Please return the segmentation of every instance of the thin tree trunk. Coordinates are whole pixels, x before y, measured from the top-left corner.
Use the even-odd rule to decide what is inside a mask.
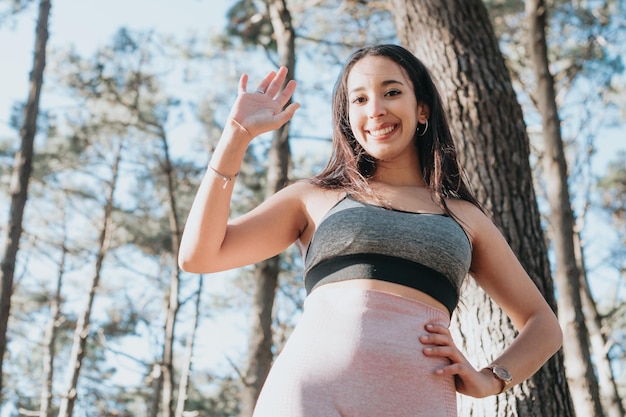
[[[147,417],[157,417],[159,410],[159,406],[163,384],[162,369],[161,363],[155,363],[152,367],[152,371],[150,376],[152,383],[152,387],[151,385],[153,395],[150,397],[150,401],[148,405]]]
[[[427,65],[438,80],[440,90],[446,103],[450,126],[456,139],[459,156],[477,196],[505,237],[520,261],[550,305],[556,308],[546,248],[533,186],[529,160],[530,150],[522,113],[484,4],[479,0],[393,0],[393,8],[399,39]],[[533,377],[501,395],[478,400],[459,395],[459,415],[477,417],[573,417],[574,413],[565,377],[561,354],[557,353]],[[509,319],[471,279],[464,291],[460,307],[454,316],[452,329],[459,346],[478,369],[487,364],[515,338],[516,332]]]
[[[269,372],[273,359],[272,347],[273,343],[272,330],[272,314],[280,267],[280,255],[255,265],[254,274],[253,305],[251,306],[249,332],[248,357],[244,385],[241,397],[241,417],[247,417],[251,416],[263,384]],[[285,65],[289,70],[286,82],[294,78],[295,62],[295,35],[291,20],[291,16],[284,0],[272,0],[267,2],[280,58],[280,65]],[[291,159],[291,155],[289,143],[289,123],[275,131],[272,144],[268,157],[268,171],[265,195],[269,196],[275,193],[287,184]]]
[[[78,380],[86,351],[85,351],[90,329],[91,310],[98,290],[103,263],[110,246],[110,242],[114,201],[114,195],[117,184],[122,151],[122,143],[121,141],[116,152],[112,175],[105,206],[103,225],[102,229],[100,233],[98,250],[95,267],[94,275],[92,279],[86,304],[82,314],[79,318],[77,324],[74,334],[73,343],[68,364],[68,385],[65,391],[60,405],[58,417],[71,417],[77,396]]]
[[[586,273],[586,268],[584,260],[584,253],[579,233],[574,234],[574,240],[578,268],[580,272],[580,280],[582,304],[590,339],[592,352],[597,373],[601,399],[604,405],[605,413],[607,417],[624,417],[626,414],[621,398],[618,391],[609,356],[609,343],[602,330],[602,319],[599,313],[595,302],[592,297]]]
[[[42,388],[40,398],[41,399],[39,417],[52,417],[52,390],[54,378],[54,362],[56,353],[55,346],[57,330],[61,319],[61,305],[62,303],[61,294],[63,279],[65,272],[66,257],[68,252],[66,244],[67,242],[67,230],[64,230],[63,242],[61,248],[61,258],[59,262],[55,295],[51,302],[50,311],[50,318],[45,330],[43,345],[43,375]]]
[[[545,149],[543,158],[547,195],[550,208],[549,220],[555,255],[555,280],[559,295],[557,301],[560,320],[564,335],[563,346],[565,369],[571,394],[576,412],[580,416],[599,417],[603,416],[597,381],[591,361],[588,334],[582,308],[580,281],[580,273],[577,266],[574,245],[574,217],[571,205],[567,179],[568,175],[554,88],[554,81],[549,68],[545,30],[547,9],[544,0],[526,0],[526,9],[529,39],[528,52],[535,75],[537,85],[536,98],[542,119]]]
[[[159,126],[162,141],[164,156],[164,171],[166,175],[167,188],[170,208],[169,215],[170,231],[172,244],[173,268],[169,291],[164,330],[164,344],[161,376],[163,380],[162,391],[162,413],[163,417],[171,417],[174,411],[173,408],[174,378],[173,355],[175,336],[175,328],[177,316],[180,305],[179,297],[180,289],[180,270],[177,263],[181,232],[178,217],[175,193],[176,189],[176,180],[174,171],[169,153],[169,147],[166,133],[162,126]]]
[[[175,417],[183,417],[184,414],[185,404],[188,394],[188,388],[193,360],[194,352],[194,343],[200,315],[201,298],[201,294],[203,286],[203,277],[201,274],[199,278],[198,288],[195,295],[195,312],[192,325],[192,330],[188,338],[186,346],[185,364],[182,370],[179,383],[177,404]]]
[[[40,96],[43,83],[43,77],[46,61],[46,49],[48,38],[48,21],[51,5],[50,0],[40,0],[36,35],[34,59],[29,81],[29,93],[26,105],[24,109],[24,119],[20,130],[21,144],[20,149],[15,156],[10,189],[11,198],[6,240],[4,251],[0,265],[0,404],[2,403],[3,371],[3,360],[7,344],[7,330],[10,311],[16,260],[19,247],[19,242],[23,229],[22,222],[27,199],[29,179],[31,175],[34,150],[34,140],[37,130]]]

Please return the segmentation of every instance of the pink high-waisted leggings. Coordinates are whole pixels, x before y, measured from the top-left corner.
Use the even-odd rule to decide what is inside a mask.
[[[306,299],[303,315],[272,368],[263,388],[254,413],[254,417],[456,417],[456,394],[453,378],[434,375],[435,370],[448,362],[444,359],[427,358],[423,354],[419,336],[426,333],[424,327],[429,321],[449,326],[449,319],[446,313],[421,302],[379,291],[371,290],[336,288],[329,285],[317,288]]]

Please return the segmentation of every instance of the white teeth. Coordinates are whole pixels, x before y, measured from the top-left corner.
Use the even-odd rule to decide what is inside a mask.
[[[370,131],[370,134],[375,137],[384,135],[389,133],[393,131],[395,127],[391,126],[383,129]]]

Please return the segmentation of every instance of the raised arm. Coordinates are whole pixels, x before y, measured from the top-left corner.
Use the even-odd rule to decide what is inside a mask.
[[[187,272],[206,273],[228,269],[260,261],[279,253],[297,238],[302,221],[297,193],[289,190],[275,195],[259,207],[236,221],[229,224],[229,212],[234,183],[247,148],[254,137],[281,127],[291,119],[299,105],[293,102],[285,108],[295,89],[296,83],[292,80],[281,90],[288,70],[282,66],[277,72],[270,72],[261,82],[255,92],[247,92],[248,75],[244,74],[240,80],[238,94],[222,134],[210,161],[189,213],[181,241],[178,260],[181,268]],[[275,221],[282,216],[283,223]]]

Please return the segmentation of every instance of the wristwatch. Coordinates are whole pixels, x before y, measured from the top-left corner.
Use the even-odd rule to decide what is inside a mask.
[[[486,367],[485,369],[490,369],[495,377],[501,381],[502,381],[503,385],[502,389],[499,393],[506,391],[510,386],[513,378],[507,369],[502,366],[495,364],[493,364]]]

